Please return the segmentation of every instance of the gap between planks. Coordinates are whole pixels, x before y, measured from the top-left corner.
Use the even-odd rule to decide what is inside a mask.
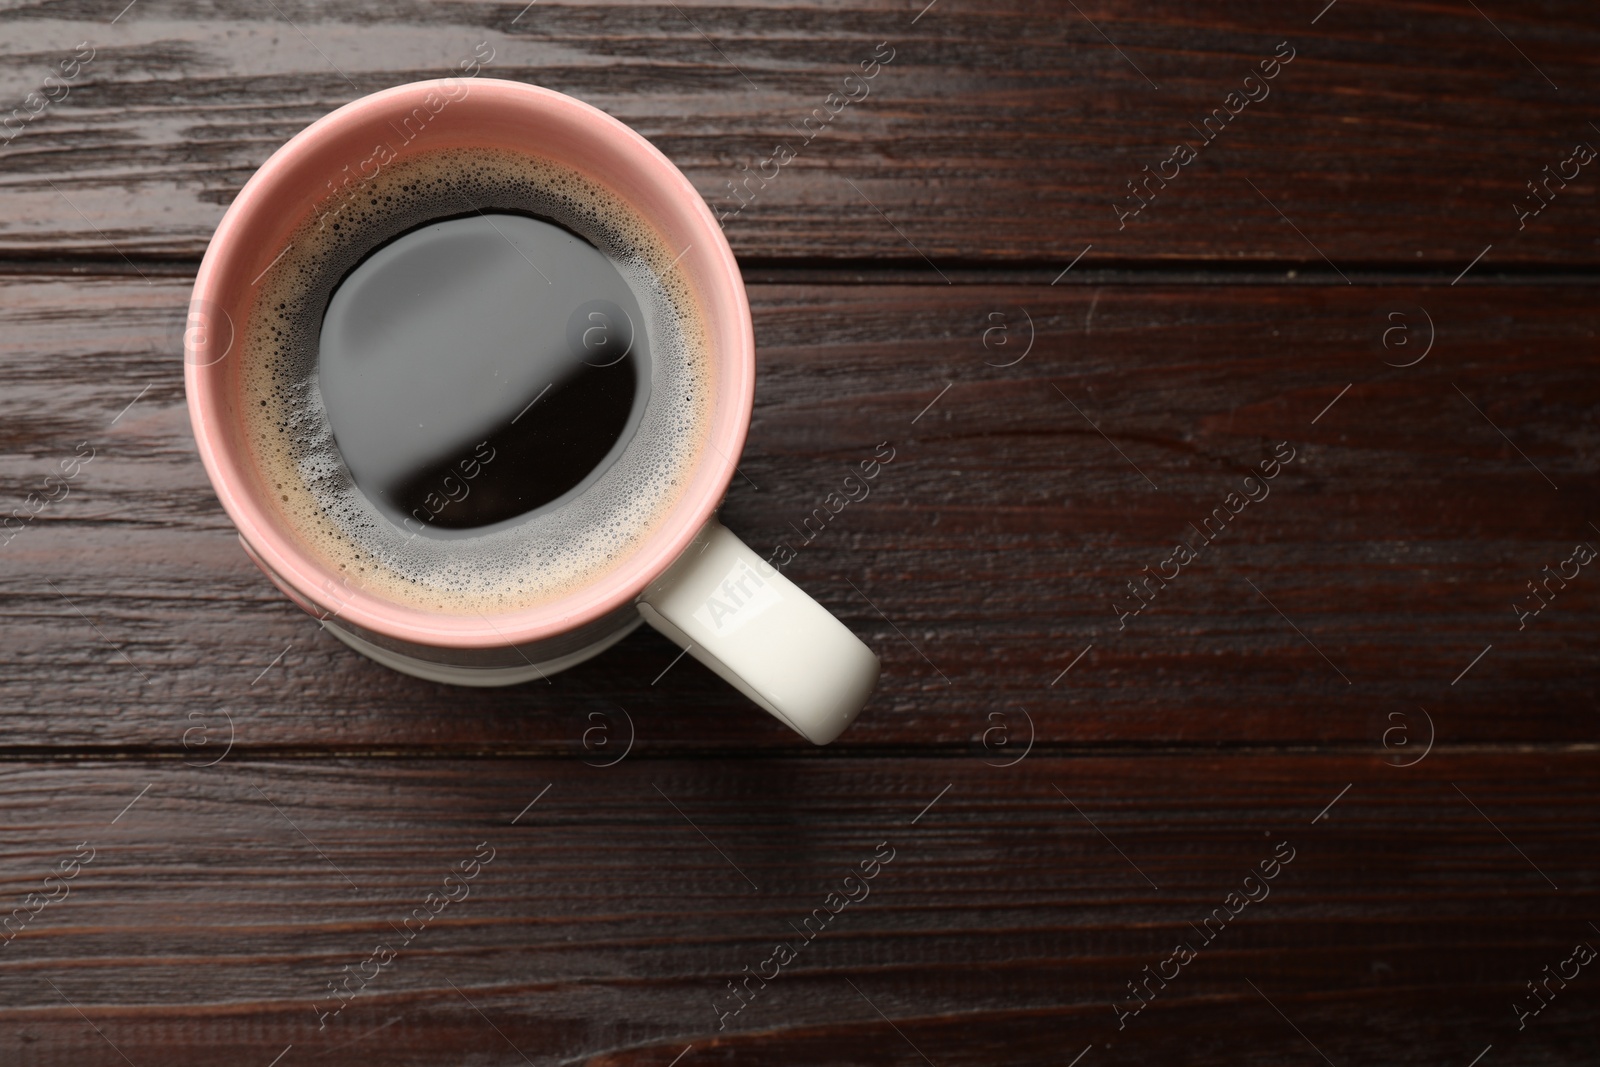
[[[1152,285],[1317,287],[1346,285],[1346,279],[1308,261],[1166,261],[1156,264],[1109,259],[1096,264],[1086,263],[1059,280],[1059,288],[1115,285],[1148,286]],[[806,284],[924,286],[946,287],[921,261],[751,257],[738,260],[745,282],[751,285]],[[188,280],[194,277],[200,260],[190,257],[156,257],[128,260],[104,256],[18,255],[0,254],[0,277],[109,279],[131,277]],[[950,259],[941,261],[941,269],[955,285],[1005,285],[1050,287],[1059,273],[1056,261],[981,261]],[[1463,284],[1481,287],[1508,285],[1600,285],[1600,264],[1587,270],[1557,264],[1513,263],[1473,272]],[[1449,286],[1454,275],[1454,264],[1376,263],[1345,268],[1351,283],[1360,286]]]
[[[556,746],[469,745],[403,748],[372,746],[289,746],[235,747],[229,755],[230,762],[282,762],[353,759],[404,762],[546,760],[581,762],[593,756],[566,743]],[[1235,757],[1372,758],[1375,754],[1372,744],[1352,742],[1280,745],[1240,742],[1180,745],[1156,741],[1145,743],[1035,743],[1029,759],[1074,759]],[[797,747],[667,747],[634,751],[629,758],[640,762],[713,759],[826,760],[936,759],[971,760],[973,752],[966,741],[920,745]],[[137,745],[8,747],[0,748],[0,764],[42,763],[183,762],[190,754],[181,750]],[[1600,753],[1600,742],[1465,742],[1435,745],[1429,755],[1449,756],[1580,755]]]

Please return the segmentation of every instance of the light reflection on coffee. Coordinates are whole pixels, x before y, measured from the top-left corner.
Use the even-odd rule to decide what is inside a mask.
[[[632,325],[643,318],[627,282],[607,257],[584,239],[550,222],[516,214],[475,214],[414,229],[369,254],[334,291],[320,334],[317,378],[333,436],[357,486],[391,520],[431,536],[468,535],[572,498],[591,486],[625,448],[649,398],[649,343]]]

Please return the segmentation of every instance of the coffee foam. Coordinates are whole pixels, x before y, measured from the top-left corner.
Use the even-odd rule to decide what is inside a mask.
[[[665,518],[685,490],[708,439],[714,396],[703,318],[693,292],[660,235],[609,187],[552,161],[503,150],[445,149],[397,159],[297,227],[287,252],[260,278],[242,335],[239,405],[262,487],[297,538],[352,587],[409,607],[458,615],[490,614],[532,607],[584,587],[624,562]],[[634,437],[614,464],[581,496],[558,508],[530,516],[510,528],[445,541],[417,535],[389,521],[356,486],[337,448],[318,387],[317,360],[321,322],[333,289],[370,250],[419,224],[476,210],[521,212],[547,218],[579,234],[609,256],[631,288],[644,315],[652,354],[651,393]]]

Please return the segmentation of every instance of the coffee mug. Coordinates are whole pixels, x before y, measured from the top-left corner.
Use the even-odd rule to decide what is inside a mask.
[[[731,249],[706,204],[683,174],[642,136],[595,108],[557,92],[506,80],[446,79],[398,86],[354,101],[312,124],[275,152],[243,187],[216,229],[196,278],[185,335],[185,382],[192,427],[206,471],[250,558],[278,588],[351,648],[392,669],[433,681],[472,686],[509,685],[544,677],[597,656],[645,620],[760,706],[815,744],[832,742],[857,715],[877,682],[879,660],[851,631],[721,525],[715,515],[736,469],[753,409],[754,332],[743,282]],[[309,220],[349,193],[352,175],[374,172],[413,149],[402,134],[428,125],[415,150],[518,151],[552,161],[602,184],[651,226],[667,247],[683,250],[673,265],[698,306],[712,388],[705,437],[677,496],[618,563],[549,600],[491,614],[425,608],[397,599],[335,567],[281,508],[244,429],[239,333],[258,294],[253,288]]]

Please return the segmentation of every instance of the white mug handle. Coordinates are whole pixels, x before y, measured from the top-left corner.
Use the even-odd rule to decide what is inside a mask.
[[[771,566],[712,517],[676,562],[645,591],[637,606],[646,621],[767,711],[818,746],[831,742],[854,720],[874,688],[880,669],[877,656],[835,617]]]

